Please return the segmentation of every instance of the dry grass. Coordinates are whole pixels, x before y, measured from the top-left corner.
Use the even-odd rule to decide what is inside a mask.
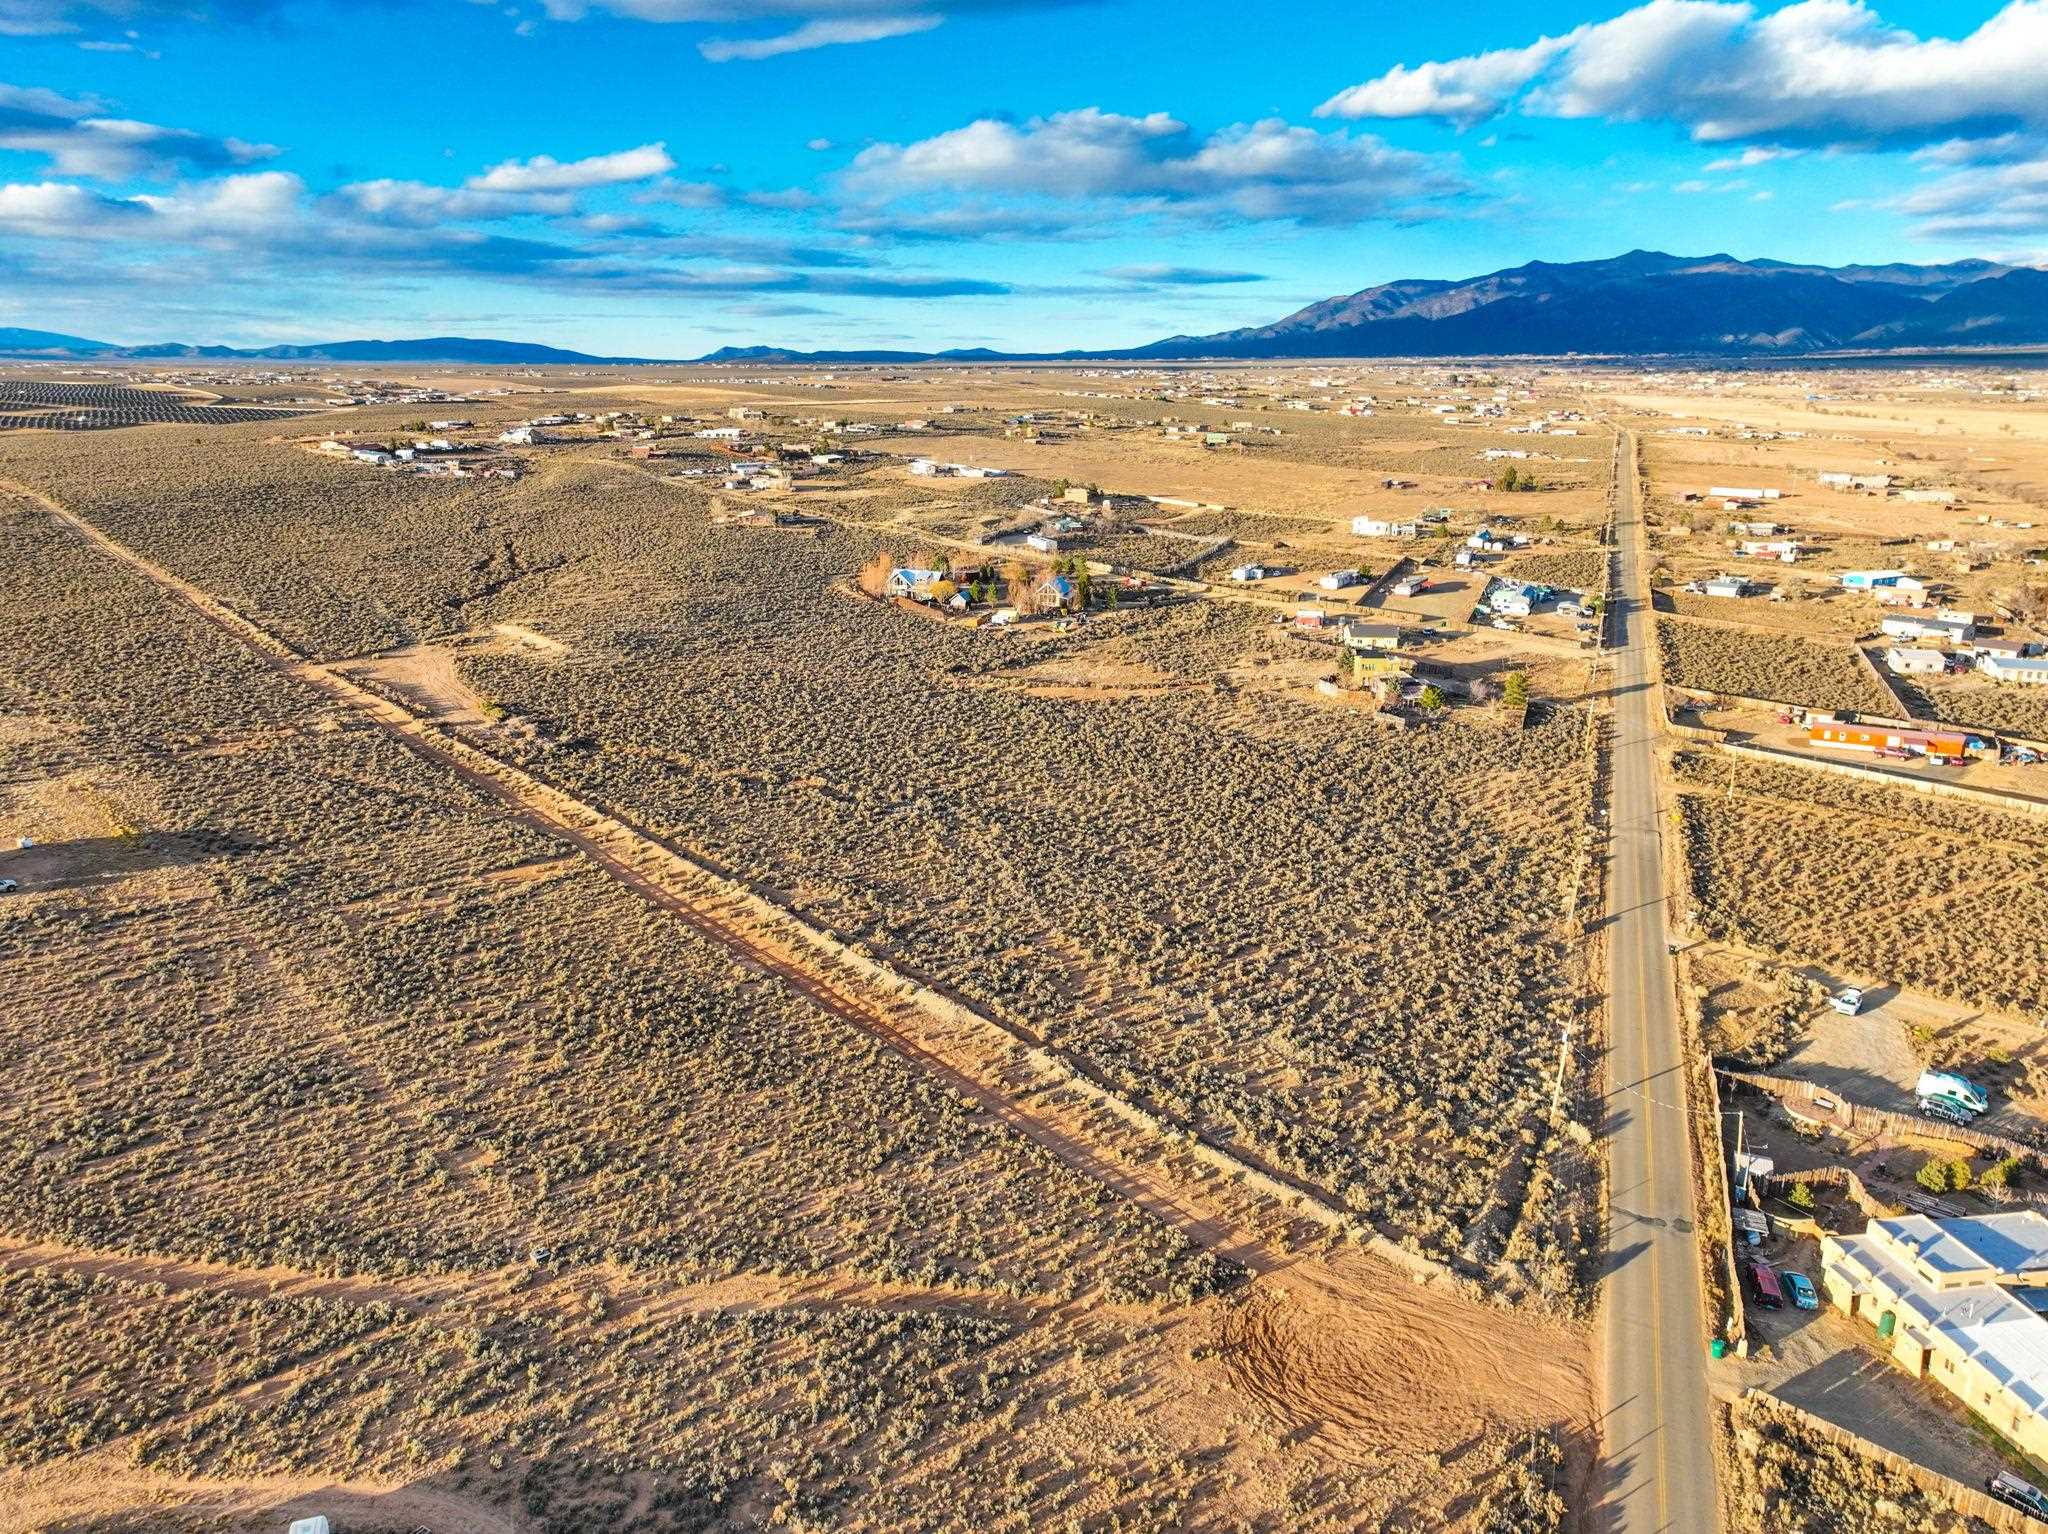
[[[68,1270],[0,1277],[0,1357],[24,1362],[0,1400],[0,1464],[38,1475],[243,1485],[281,1471],[435,1490],[532,1529],[1043,1527],[1353,1529],[1408,1515],[1435,1527],[1554,1528],[1561,1468],[1544,1428],[1579,1411],[1574,1344],[1545,1330],[1561,1404],[1490,1416],[1512,1380],[1461,1394],[1483,1331],[1470,1317],[1430,1361],[1429,1399],[1457,1403],[1454,1469],[1409,1435],[1371,1460],[1294,1439],[1234,1391],[1216,1348],[1236,1266],[635,899],[585,861],[245,650],[25,505],[0,509],[0,597],[15,621],[0,666],[0,832],[41,837],[26,894],[0,911],[0,963],[37,1005],[0,1042],[0,1233],[82,1254]],[[1597,1169],[1531,1121],[1568,989],[1555,917],[1560,872],[1519,850],[1583,819],[1590,774],[1574,716],[1517,736],[1465,726],[1396,746],[1216,680],[1266,639],[1249,618],[1210,608],[1130,615],[1018,652],[831,594],[873,538],[743,540],[710,530],[702,498],[598,457],[559,454],[520,485],[458,486],[353,474],[285,447],[158,436],[148,443],[0,442],[0,459],[316,654],[339,655],[526,621],[567,649],[497,647],[461,667],[511,717],[480,740],[713,852],[843,933],[892,951],[1183,1119],[1348,1196],[1379,1227],[1548,1307],[1580,1306],[1597,1228]],[[1109,707],[982,686],[1032,666],[1113,656],[1176,687]],[[1515,960],[1443,975],[1414,933]],[[1356,1418],[1402,1411],[1367,1375],[1334,1382]],[[126,1274],[142,1253],[210,1267],[198,1278]],[[51,817],[68,784],[105,824]]]
[[[1905,1477],[1826,1438],[1790,1410],[1757,1401],[1746,1401],[1729,1408],[1734,1438],[1730,1495],[1738,1534],[1833,1534],[1848,1527],[1878,1534],[1916,1534],[1933,1528],[1957,1534],[1990,1534],[1989,1526],[1964,1516]]]
[[[1679,758],[1680,782],[1695,787],[1680,799],[1696,909],[1706,932],[1776,955],[1820,961],[1843,973],[1876,977],[1979,1007],[2038,1015],[2048,1004],[2048,979],[2029,944],[1986,935],[2029,932],[2048,917],[2048,894],[2039,878],[2039,827],[2024,818],[1815,773],[1688,755]]]
[[[1849,649],[1779,634],[1693,623],[1659,617],[1657,631],[1666,681],[1690,688],[1765,699],[1819,709],[1888,713],[1895,707]]]

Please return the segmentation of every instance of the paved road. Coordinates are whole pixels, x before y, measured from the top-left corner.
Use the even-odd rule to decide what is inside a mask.
[[[1610,1016],[1607,1111],[1612,1185],[1607,1267],[1601,1303],[1603,1454],[1602,1500],[1592,1523],[1605,1534],[1707,1534],[1719,1525],[1707,1380],[1707,1333],[1698,1273],[1678,1015],[1669,955],[1653,741],[1660,729],[1648,684],[1648,646],[1655,642],[1642,566],[1644,537],[1633,469],[1626,467],[1617,524],[1620,583],[1614,615],[1615,740],[1608,811],[1612,834],[1608,888]]]

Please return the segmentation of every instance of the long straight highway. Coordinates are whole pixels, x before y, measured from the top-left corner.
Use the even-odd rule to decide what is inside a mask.
[[[1607,808],[1611,834],[1608,891],[1609,1042],[1605,1115],[1611,1189],[1606,1262],[1600,1305],[1603,1470],[1600,1505],[1590,1525],[1606,1534],[1710,1534],[1720,1523],[1708,1398],[1708,1323],[1699,1279],[1679,1016],[1668,946],[1667,907],[1654,749],[1661,726],[1650,685],[1649,646],[1655,642],[1644,564],[1646,545],[1632,439],[1620,433],[1616,525],[1619,582],[1611,619],[1615,730]]]

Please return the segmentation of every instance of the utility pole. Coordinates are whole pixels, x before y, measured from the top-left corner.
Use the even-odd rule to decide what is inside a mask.
[[[1560,1105],[1564,1072],[1568,1055],[1571,1030],[1571,1025],[1568,1020],[1563,1026],[1558,1064],[1554,1082],[1550,1114],[1551,1120],[1555,1123],[1557,1119]]]

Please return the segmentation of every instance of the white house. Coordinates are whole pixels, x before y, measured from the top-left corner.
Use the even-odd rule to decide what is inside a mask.
[[[1704,595],[1720,598],[1741,598],[1750,596],[1753,584],[1745,578],[1737,576],[1722,576],[1707,580],[1701,588]]]
[[[1891,476],[1884,474],[1861,475],[1845,472],[1824,471],[1818,474],[1818,483],[1824,487],[1839,490],[1881,491],[1889,488],[1892,482]]]
[[[1357,516],[1351,520],[1351,531],[1355,536],[1376,537],[1390,537],[1411,539],[1417,537],[1417,524],[1412,521],[1400,522],[1368,516]]]
[[[1362,578],[1361,572],[1355,569],[1345,569],[1332,572],[1320,578],[1317,583],[1321,589],[1333,591],[1341,590],[1353,585],[1359,584]]]
[[[1924,675],[1941,674],[1946,664],[1946,657],[1940,652],[1932,649],[1908,647],[1892,647],[1886,651],[1886,663],[1889,670],[1898,675]]]
[[[1534,596],[1527,586],[1506,586],[1495,591],[1486,603],[1495,614],[1512,617],[1527,617],[1533,612]]]
[[[898,567],[890,571],[885,584],[885,594],[892,596],[915,596],[928,589],[934,583],[944,579],[944,571]]]
[[[1881,632],[1890,637],[1908,639],[1931,639],[1953,644],[1964,644],[1973,637],[1974,627],[1970,622],[1920,610],[1886,615],[1880,622]]]
[[[1968,1218],[1935,1219],[1917,1214],[1871,1220],[1862,1235],[1822,1235],[1820,1249],[1822,1284],[1838,1312],[1863,1320],[1907,1375],[1943,1388],[1994,1430],[2033,1455],[2048,1455],[2048,1319],[2040,1303],[2048,1275],[2048,1217],[2031,1208]]]
[[[1267,572],[1264,566],[1254,564],[1233,567],[1229,572],[1229,579],[1234,582],[1255,582],[1265,579]]]
[[[1779,489],[1757,487],[1737,488],[1715,486],[1709,488],[1707,494],[1711,497],[1745,501],[1755,501],[1774,500],[1781,498],[1782,493]]]
[[[1359,653],[1398,651],[1401,647],[1403,631],[1399,624],[1360,622],[1354,621],[1343,624],[1339,631],[1340,642],[1347,648]]]
[[[1792,563],[1797,561],[1801,552],[1801,546],[1796,539],[1742,540],[1738,545],[1738,552],[1746,557],[1775,559],[1781,562]]]
[[[1840,583],[1845,589],[1873,591],[1880,589],[1921,589],[1921,583],[1915,582],[1911,587],[1902,587],[1902,583],[1914,580],[1904,572],[1897,570],[1862,570],[1844,572],[1840,577]]]
[[[2027,685],[2048,685],[2048,659],[1982,655],[1977,660],[1977,670],[1996,681]]]

